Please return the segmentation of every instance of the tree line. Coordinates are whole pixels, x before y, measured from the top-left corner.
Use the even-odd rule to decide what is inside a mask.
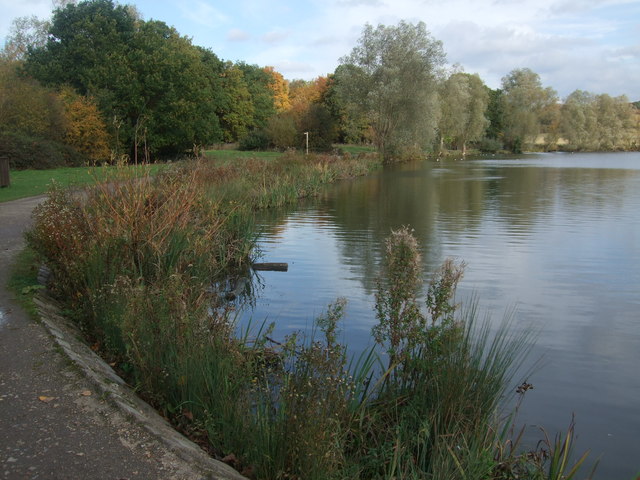
[[[463,72],[460,68],[446,69],[443,45],[431,36],[424,23],[365,26],[358,43],[332,74],[311,81],[287,80],[272,68],[222,60],[212,51],[196,45],[162,21],[144,21],[134,7],[107,0],[89,0],[79,3],[59,0],[50,21],[27,16],[15,19],[0,58],[0,155],[9,155],[18,167],[39,157],[45,167],[55,158],[68,165],[86,159],[97,162],[124,157],[131,159],[172,157],[218,143],[238,142],[242,149],[301,148],[307,132],[311,149],[328,150],[335,142],[374,144],[387,160],[443,149],[520,150],[533,147],[596,150],[636,149],[638,145],[638,108],[626,98],[576,91],[560,103],[556,91],[542,85],[539,75],[528,69],[516,69],[503,78],[501,88],[489,89],[479,76]]]

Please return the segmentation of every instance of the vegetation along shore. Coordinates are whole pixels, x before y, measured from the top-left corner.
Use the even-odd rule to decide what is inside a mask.
[[[310,332],[274,339],[268,323],[239,328],[233,307],[218,286],[255,261],[254,211],[317,195],[327,184],[368,174],[388,163],[442,155],[446,151],[519,152],[526,150],[634,150],[640,145],[640,112],[627,98],[576,91],[563,100],[528,67],[506,74],[499,89],[489,89],[479,76],[445,68],[445,51],[422,24],[366,25],[357,44],[332,74],[311,81],[287,80],[273,68],[223,60],[159,20],[144,21],[133,7],[106,0],[63,4],[48,22],[31,17],[14,20],[12,33],[0,56],[0,154],[20,183],[36,169],[95,166],[73,190],[56,184],[35,214],[28,240],[29,250],[52,271],[49,287],[97,350],[166,417],[215,456],[255,479],[373,479],[377,478],[574,479],[588,457],[572,455],[574,428],[532,446],[522,445],[514,413],[530,385],[515,376],[533,340],[533,331],[514,336],[506,320],[495,334],[478,316],[476,305],[457,306],[454,295],[465,265],[447,260],[433,273],[424,302],[415,297],[422,283],[419,248],[409,226],[388,232],[371,321],[374,347],[358,357],[350,357],[336,334],[347,299],[335,299]],[[29,184],[18,196],[35,192]]]

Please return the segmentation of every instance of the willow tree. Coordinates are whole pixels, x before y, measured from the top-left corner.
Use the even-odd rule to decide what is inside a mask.
[[[486,114],[489,102],[489,95],[484,84],[478,75],[473,75],[460,72],[455,72],[445,81],[441,89],[440,100],[442,114],[440,120],[439,125],[441,149],[445,140],[461,149],[465,154],[467,143],[478,140],[482,137],[489,123]]]
[[[542,117],[549,107],[557,102],[557,94],[552,88],[543,88],[539,75],[528,68],[514,70],[502,79],[502,95],[504,114],[504,133],[507,146],[514,151],[520,151],[525,144],[534,143],[536,138],[542,131]]]
[[[403,21],[395,26],[379,25],[375,28],[367,23],[358,42],[349,55],[340,59],[341,64],[336,71],[343,99],[354,107],[354,112],[365,114],[374,135],[374,142],[386,161],[390,161],[409,152],[423,150],[433,144],[438,120],[437,82],[445,57],[441,42],[434,40],[423,22],[414,25]]]

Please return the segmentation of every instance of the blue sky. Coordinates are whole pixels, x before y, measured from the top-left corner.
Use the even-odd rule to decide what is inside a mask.
[[[562,98],[577,89],[614,95],[626,94],[633,101],[640,100],[640,3],[636,0],[227,0],[130,0],[145,19],[161,20],[174,27],[183,35],[191,37],[194,43],[211,49],[222,59],[274,67],[288,79],[310,79],[333,72],[342,56],[347,55],[355,45],[365,23],[394,24],[401,20],[413,22],[424,21],[435,39],[442,40],[449,64],[459,63],[468,73],[478,73],[491,88],[499,87],[501,78],[516,68],[529,67],[540,75],[544,85],[554,88]],[[6,36],[11,19],[25,15],[49,16],[52,0],[0,0],[0,40]]]

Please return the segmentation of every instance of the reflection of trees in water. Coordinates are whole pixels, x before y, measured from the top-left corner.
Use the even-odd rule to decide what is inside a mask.
[[[507,232],[516,231],[521,235],[531,232],[537,222],[548,217],[561,206],[569,213],[591,207],[596,211],[605,211],[617,208],[623,197],[615,194],[628,172],[622,169],[550,168],[535,166],[501,166],[498,162],[448,161],[437,164],[406,165],[401,168],[389,169],[378,175],[339,184],[323,204],[330,210],[335,225],[345,268],[349,268],[362,280],[365,291],[370,295],[375,289],[383,243],[390,231],[404,225],[411,225],[421,245],[426,276],[444,260],[442,252],[444,243],[463,243],[466,237],[475,235],[487,220],[492,220]]]

